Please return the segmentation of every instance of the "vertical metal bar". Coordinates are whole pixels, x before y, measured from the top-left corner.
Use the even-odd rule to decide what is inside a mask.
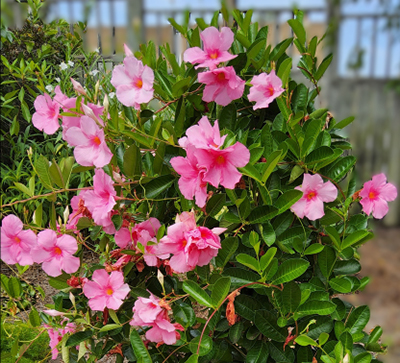
[[[98,41],[99,54],[103,55],[102,51],[101,32],[102,29],[101,24],[102,26],[101,17],[100,0],[95,0],[96,21],[96,22],[97,31]]]
[[[357,24],[356,25],[356,39],[355,41],[357,53],[357,58],[360,54],[361,50],[361,40],[362,22],[362,18],[358,17],[356,19]],[[355,69],[355,72],[356,78],[359,78],[360,71],[360,67],[359,67]]]
[[[391,68],[392,55],[393,37],[393,30],[390,28],[387,29],[388,33],[388,40],[386,56],[387,57],[386,62],[386,67],[385,74],[387,78],[390,78]]]
[[[162,45],[162,38],[161,33],[162,19],[161,14],[162,13],[158,12],[156,14],[156,37],[158,49],[159,49],[160,45]]]
[[[280,12],[275,10],[274,15],[275,21],[274,19],[275,25],[275,31],[274,38],[275,44],[276,46],[279,42],[280,36],[280,31],[279,16]]]
[[[75,2],[76,1],[71,0],[69,1],[68,2],[68,12],[69,20],[68,18],[70,25],[70,31],[73,35],[74,31],[74,25],[73,27],[74,21],[74,13],[73,6]]]
[[[115,11],[114,7],[115,3],[113,0],[109,0],[110,12],[111,27],[112,31],[111,40],[111,54],[115,54],[116,52],[116,43],[115,34],[116,28],[115,30],[116,25],[115,18]]]
[[[373,19],[372,35],[371,48],[371,59],[369,76],[372,78],[373,78],[375,71],[374,73],[375,63],[375,53],[377,37],[377,22],[378,18],[374,16]]]

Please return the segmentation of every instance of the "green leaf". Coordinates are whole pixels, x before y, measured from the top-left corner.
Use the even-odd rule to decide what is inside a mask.
[[[345,331],[346,332],[342,333],[339,339],[339,340],[342,344],[344,349],[350,351],[351,354],[353,347],[353,340],[351,335],[349,332]]]
[[[87,330],[75,333],[70,336],[66,342],[65,346],[68,347],[79,345],[82,342],[92,337],[93,335],[93,331],[89,329],[87,329]]]
[[[334,273],[337,275],[353,275],[361,271],[361,264],[355,259],[351,259],[349,260],[345,260],[337,261],[334,267]]]
[[[299,305],[300,305],[301,299],[301,292],[300,288],[296,282],[292,281],[285,285],[283,290],[281,294],[283,303],[283,305],[287,311],[288,312],[295,312]]]
[[[216,258],[216,263],[217,267],[224,267],[228,262],[237,249],[239,245],[239,242],[237,237],[229,237],[224,239],[221,243],[221,248],[218,252],[218,254]]]
[[[32,191],[24,185],[20,183],[16,182],[14,182],[15,187],[25,194],[30,197],[33,197],[34,193],[30,192]]]
[[[261,182],[261,176],[257,169],[252,165],[250,163],[245,166],[246,167],[240,168],[237,169],[244,175],[248,176],[257,181]]]
[[[211,351],[213,346],[213,342],[211,338],[207,335],[203,335],[200,345],[199,356],[203,356],[207,354]],[[200,336],[198,336],[191,340],[189,344],[189,348],[190,350],[193,354],[197,354],[197,351],[200,340]]]
[[[285,261],[280,265],[276,273],[273,278],[273,284],[279,284],[291,281],[300,276],[306,271],[310,264],[309,262],[303,259],[299,258],[294,258]]]
[[[346,277],[342,277],[338,278],[334,278],[329,281],[329,285],[335,290],[341,293],[347,293],[351,292],[352,288],[352,284],[350,280]]]
[[[231,283],[232,287],[236,287],[245,285],[246,284],[258,281],[260,278],[260,276],[254,272],[239,268],[229,268],[225,270],[224,270],[222,274],[224,276],[229,276],[231,279]]]
[[[33,327],[37,327],[41,325],[41,320],[38,312],[33,306],[32,309],[29,315],[29,321],[32,326]]]
[[[334,151],[329,147],[325,146],[322,146],[314,150],[308,155],[306,157],[305,162],[308,166],[309,165],[315,164],[327,159],[334,155]]]
[[[105,332],[117,329],[122,327],[121,325],[115,324],[108,324],[104,326],[98,331],[101,332]]]
[[[210,308],[214,308],[215,307],[210,296],[201,288],[198,284],[191,280],[185,280],[182,287],[184,291],[190,295],[192,297],[200,304],[206,306]]]
[[[175,19],[171,17],[172,18],[168,18],[168,20],[171,24],[177,31],[183,35],[186,35],[187,32],[186,31],[183,27],[184,26],[179,25],[175,20]]]
[[[150,199],[154,199],[169,188],[174,182],[175,181],[175,177],[173,175],[169,174],[154,179],[152,180],[148,183],[144,185],[145,190],[146,192],[145,194],[146,198]]]
[[[134,329],[133,328],[130,334],[130,340],[132,348],[136,357],[140,357],[142,361],[142,363],[152,363],[152,360],[149,353],[144,344],[142,339],[138,332]]]
[[[308,121],[308,125],[305,134],[305,138],[303,143],[301,147],[301,155],[303,156],[307,155],[308,152],[315,142],[318,136],[321,131],[321,122],[318,118],[318,120],[314,120]]]
[[[53,158],[52,163],[49,168],[49,173],[53,182],[59,187],[62,188],[66,187],[65,186],[65,184],[61,170],[56,161]]]
[[[44,186],[48,189],[52,189],[52,185],[51,178],[49,172],[49,161],[42,155],[40,155],[38,159],[34,162],[35,169],[38,175]]]
[[[279,70],[278,68],[277,76],[281,79],[282,83],[282,85],[284,88],[286,84],[287,85],[292,66],[292,59],[290,58],[286,58],[279,66]]]
[[[261,257],[260,261],[260,265],[261,271],[264,271],[268,267],[275,255],[277,251],[277,248],[275,247],[271,247],[273,248],[269,248],[265,254]]]
[[[360,230],[362,231],[357,231],[345,238],[341,245],[341,250],[343,250],[353,245],[358,242],[364,238],[368,235],[369,235],[369,232],[365,230]]]
[[[323,75],[330,64],[333,58],[333,56],[334,55],[330,54],[328,56],[323,59],[325,60],[323,60],[315,73],[314,78],[316,81],[320,80]]]
[[[288,209],[302,197],[303,193],[303,192],[294,189],[288,191],[281,195],[278,199],[274,204],[274,207],[278,208],[278,214],[280,214],[284,212]]]
[[[288,120],[291,113],[287,106],[285,101],[283,97],[281,96],[277,98],[276,97],[276,101],[284,119],[286,121]]]
[[[311,244],[305,251],[304,254],[307,255],[312,255],[320,253],[324,248],[324,246],[320,244],[316,243],[313,243],[315,244]]]
[[[215,194],[207,201],[206,208],[206,213],[211,216],[214,217],[217,215],[224,206],[226,202],[226,194]]]
[[[140,149],[134,144],[133,144],[128,147],[124,154],[123,161],[123,169],[124,175],[125,175],[132,178],[136,177],[140,177],[142,174],[142,166]]]
[[[265,183],[271,174],[278,163],[280,159],[282,154],[282,150],[278,150],[273,152],[272,152],[268,157],[264,167],[264,171],[262,175],[262,182]]]
[[[230,277],[220,277],[216,282],[213,287],[211,298],[213,302],[214,306],[218,307],[227,296],[229,292],[231,283]]]
[[[368,344],[374,343],[378,342],[378,341],[382,335],[383,334],[383,330],[380,326],[376,326],[370,334],[370,335],[368,339]]]
[[[334,227],[327,226],[325,229],[326,232],[329,236],[335,246],[337,250],[340,250],[341,240],[339,233],[338,233]]]
[[[335,311],[336,307],[337,306],[333,303],[329,301],[324,301],[310,300],[312,301],[307,301],[305,304],[300,306],[297,310],[297,312],[303,315],[311,315],[315,314],[322,315],[328,315]]]
[[[8,289],[9,293],[12,298],[17,298],[21,296],[23,292],[23,289],[21,283],[19,279],[15,277],[10,277],[8,281]]]
[[[268,346],[265,342],[261,341],[258,340],[247,353],[246,356],[246,363],[266,363],[269,355],[269,351]]]
[[[236,127],[237,111],[236,107],[234,103],[232,103],[227,106],[222,108],[221,112],[219,114],[219,118],[218,118],[220,130],[224,129],[235,130]]]
[[[354,334],[363,331],[363,330],[369,321],[370,317],[370,310],[368,306],[366,305],[365,305],[357,307],[355,310],[353,310],[347,320],[346,327],[350,334]]]
[[[24,99],[21,103],[21,108],[22,114],[25,120],[29,123],[31,122],[31,116],[28,105],[27,104]]]
[[[356,158],[353,156],[346,156],[342,158],[339,158],[329,169],[329,170],[327,174],[325,174],[328,178],[332,179],[337,182],[339,182],[350,170],[354,165],[356,162]]]
[[[270,223],[271,222],[263,222],[265,223],[259,225],[260,232],[261,236],[264,241],[269,247],[275,242],[276,238],[275,230],[274,229]]]
[[[304,45],[306,41],[306,33],[303,25],[299,20],[295,19],[291,19],[287,21],[290,26],[302,45],[304,46]]]
[[[354,121],[355,117],[353,116],[349,116],[351,117],[346,118],[338,123],[333,127],[336,129],[342,129],[347,126]]]
[[[258,261],[253,257],[247,254],[243,253],[236,255],[236,260],[240,263],[256,271],[260,271],[260,266]]]
[[[234,302],[236,313],[243,317],[244,318],[250,321],[254,321],[254,318],[255,312],[261,308],[261,304],[256,300],[248,295],[240,294],[242,295],[240,295],[236,297]]]
[[[256,326],[264,336],[268,337],[268,338],[278,342],[285,342],[287,334],[286,328],[282,328],[277,325],[277,317],[269,311],[261,309],[256,311],[255,315],[254,322]]]
[[[304,335],[299,335],[295,340],[296,343],[302,346],[318,346],[318,343],[314,340],[309,337],[310,336]]]
[[[190,356],[185,362],[186,363],[198,363],[199,354],[198,356],[198,354],[194,354]]]
[[[295,165],[292,170],[290,175],[289,184],[290,184],[303,174],[305,171],[301,166],[297,165]]]
[[[331,274],[336,261],[336,254],[335,250],[331,247],[326,245],[319,255],[318,256],[318,265],[324,277],[328,278]]]
[[[232,326],[229,330],[229,337],[230,341],[234,344],[237,344],[241,337],[243,333],[243,324],[240,320],[239,322]]]
[[[278,210],[276,207],[270,206],[261,206],[253,209],[248,217],[248,219],[251,224],[262,223],[266,222],[272,218],[277,214]]]
[[[196,321],[196,318],[195,313],[191,305],[181,302],[179,302],[173,306],[173,312],[175,320],[186,328],[194,325]]]
[[[186,117],[186,111],[185,102],[183,96],[179,99],[179,100],[176,108],[174,128],[177,136],[179,137],[183,134],[184,124]]]

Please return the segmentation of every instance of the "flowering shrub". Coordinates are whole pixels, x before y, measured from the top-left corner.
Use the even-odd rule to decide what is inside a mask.
[[[159,48],[162,54],[158,58],[152,41],[134,53],[126,47],[123,65],[116,66],[108,79],[115,88],[115,98],[101,92],[102,105],[96,105],[94,95],[98,90],[85,89],[74,79],[73,85],[78,97],[70,98],[57,87],[55,96],[38,96],[32,120],[35,126],[47,133],[60,132],[64,141],[73,149],[76,165],[41,163],[43,156],[34,156],[34,171],[50,192],[27,199],[49,198],[52,204],[48,211],[50,224],[45,226],[38,214],[22,228],[22,221],[11,214],[3,219],[1,250],[5,263],[16,263],[22,274],[35,260],[49,276],[49,283],[61,291],[53,297],[54,302],[41,315],[49,331],[53,358],[60,351],[65,362],[93,362],[107,354],[117,354],[117,361],[166,362],[378,362],[375,355],[386,350],[379,341],[382,331],[379,326],[369,333],[363,332],[371,314],[367,306],[354,307],[340,299],[339,295],[361,291],[368,283],[368,278],[356,276],[361,269],[357,248],[374,236],[367,226],[371,215],[381,219],[388,211],[387,202],[396,199],[397,189],[382,174],[375,176],[358,191],[352,171],[356,162],[354,157],[343,152],[351,147],[338,132],[351,122],[352,117],[339,122],[328,116],[328,109],[315,109],[315,102],[322,90],[318,84],[333,56],[328,56],[320,63],[316,57],[317,37],[307,41],[300,11],[289,23],[295,35],[272,48],[267,43],[268,28],[251,23],[251,11],[244,15],[234,10],[237,27],[217,29],[218,11],[209,26],[200,18],[196,28],[189,29],[170,20],[191,46],[184,54],[184,63],[179,65],[167,46]],[[309,88],[291,79],[292,60],[285,52],[292,43],[301,54],[298,67],[313,86]],[[66,185],[72,171],[91,176],[80,187],[71,189]],[[19,281],[3,279],[12,301],[18,298],[12,289]],[[86,263],[83,252],[88,249],[98,254],[96,263]],[[62,193],[69,193],[70,207],[56,203]],[[359,202],[364,210],[356,215],[348,211]],[[38,312],[33,309],[29,321],[37,323]],[[26,201],[20,200],[2,206],[7,208]]]

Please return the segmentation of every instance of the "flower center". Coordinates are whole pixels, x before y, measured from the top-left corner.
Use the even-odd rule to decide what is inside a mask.
[[[142,88],[143,84],[143,81],[140,79],[139,78],[136,82],[136,87],[138,88]]]
[[[273,86],[269,86],[267,89],[267,93],[268,97],[270,97],[274,95],[274,90]]]
[[[57,255],[61,255],[62,251],[59,247],[55,247],[54,249],[54,253]]]
[[[368,195],[369,199],[370,199],[374,200],[377,196],[376,192],[374,191],[370,191]]]
[[[182,242],[182,247],[185,247],[187,245],[187,241],[185,238]]]
[[[307,199],[310,200],[312,200],[315,196],[316,198],[316,192],[313,191],[307,194]]]
[[[211,59],[215,59],[218,58],[218,53],[219,52],[215,51],[211,53],[210,56]]]
[[[220,82],[221,81],[225,80],[225,74],[223,72],[219,72],[221,73],[218,73],[217,78]]]
[[[101,141],[99,137],[97,136],[95,136],[93,140],[93,141],[98,147],[101,143]]]
[[[107,288],[106,290],[106,294],[110,296],[111,295],[113,294],[113,289],[111,288]]]
[[[16,236],[13,238],[16,243],[20,243],[21,241],[22,240],[18,237]]]
[[[219,155],[216,159],[216,164],[221,165],[225,163],[225,158],[221,155]]]

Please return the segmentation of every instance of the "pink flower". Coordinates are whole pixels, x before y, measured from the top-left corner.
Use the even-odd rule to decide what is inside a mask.
[[[291,210],[300,218],[304,218],[304,216],[311,220],[316,220],[324,216],[324,206],[323,202],[333,202],[337,197],[337,188],[329,181],[324,183],[320,175],[316,174],[314,175],[304,174],[303,185],[294,188],[303,192],[302,198],[292,205]]]
[[[93,179],[93,190],[89,190],[82,196],[86,206],[91,213],[95,223],[104,227],[112,225],[111,214],[113,208],[116,203],[116,194],[111,177],[105,173],[102,169],[96,169]],[[115,233],[115,230],[110,233]]]
[[[47,229],[38,234],[38,246],[32,250],[32,257],[35,263],[42,263],[42,269],[50,276],[55,277],[61,275],[63,270],[68,274],[76,272],[80,265],[80,260],[78,257],[74,257],[73,254],[77,252],[78,248],[76,239],[69,235],[63,235],[58,238],[55,231]]]
[[[52,353],[52,358],[53,360],[57,358],[58,354],[57,346],[61,341],[64,335],[68,333],[72,333],[76,331],[76,327],[74,323],[67,323],[65,327],[61,328],[59,328],[53,327],[47,324],[44,324],[44,327],[47,328],[50,339],[50,341],[49,345],[51,349]]]
[[[169,321],[168,316],[166,311],[162,312],[164,313],[158,315],[157,318],[153,324],[151,329],[148,330],[145,335],[148,340],[159,344],[163,344],[172,345],[176,343],[176,341],[180,339],[180,335],[176,330],[185,331],[181,324],[175,323],[173,324]]]
[[[104,131],[100,129],[94,120],[86,116],[82,116],[80,119],[80,127],[71,127],[66,131],[65,138],[68,143],[72,146],[75,146],[74,153],[75,159],[80,165],[87,166],[95,166],[100,168],[106,165],[110,162],[113,155],[105,142],[105,138]]]
[[[363,207],[363,211],[368,215],[372,213],[374,218],[378,219],[382,219],[388,212],[389,208],[387,202],[394,201],[397,197],[397,191],[396,187],[392,184],[386,182],[386,176],[382,173],[372,177],[372,180],[365,183],[359,195],[362,197],[360,202]]]
[[[250,159],[250,151],[242,144],[238,142],[233,145],[223,150],[219,150],[209,149],[210,150],[199,149],[195,152],[199,161],[199,166],[204,167],[208,170],[204,175],[203,180],[217,188],[220,184],[226,188],[230,189],[234,189],[236,184],[239,182],[242,175],[237,169],[239,167],[243,167],[247,165]]]
[[[204,47],[204,51],[198,47],[194,47],[187,49],[184,53],[184,61],[193,64],[199,63],[195,68],[203,67],[207,67],[211,70],[215,69],[219,63],[228,61],[238,56],[229,53],[228,51],[234,40],[234,35],[231,29],[227,27],[223,27],[220,33],[216,27],[208,27],[200,34]]]
[[[175,330],[179,330],[183,331],[184,329],[179,323],[172,324],[169,319],[167,310],[171,309],[162,300],[150,293],[150,297],[148,298],[139,297],[133,308],[134,315],[129,325],[138,326],[149,326],[153,327],[146,332],[146,338],[150,341],[162,344],[164,343],[170,345],[175,344],[180,337],[179,333]]]
[[[205,72],[198,74],[198,78],[199,82],[206,84],[203,94],[202,101],[209,102],[215,101],[219,105],[226,106],[233,100],[240,98],[243,94],[245,85],[245,81],[237,76],[233,67],[229,66],[224,68],[218,68],[211,71]]]
[[[70,78],[71,81],[73,85],[74,90],[78,93],[84,96],[87,94],[85,90],[80,83],[76,81],[72,78]]]
[[[128,57],[134,57],[134,55],[130,48],[125,44],[124,43],[124,47],[125,55]]]
[[[152,324],[154,323],[157,317],[164,309],[159,304],[161,300],[157,297],[151,293],[149,298],[139,297],[138,298],[134,305],[133,310],[134,313],[133,318],[130,323],[130,325],[135,326],[142,326]]]
[[[34,261],[31,256],[31,251],[36,245],[37,238],[35,234],[32,230],[23,230],[23,224],[21,220],[14,215],[8,215],[3,220],[1,230],[1,259],[6,263],[11,264],[15,264],[17,263],[22,266],[28,265],[32,265]]]
[[[83,291],[86,297],[89,298],[89,307],[93,310],[98,311],[102,311],[106,308],[115,310],[119,309],[130,290],[128,284],[124,283],[123,273],[119,271],[113,271],[110,275],[104,270],[95,270],[92,277],[92,281],[86,282],[83,287]]]
[[[192,126],[186,130],[187,137],[183,137],[179,139],[179,145],[185,148],[189,145],[193,145],[197,148],[210,149],[217,149],[221,148],[227,136],[227,134],[221,137],[218,122],[216,119],[213,127],[207,117],[208,116],[204,116],[199,120],[198,125]]]
[[[87,192],[86,190],[82,190],[79,195],[73,197],[70,202],[72,208],[72,212],[69,216],[68,220],[68,224],[72,229],[76,227],[80,218],[83,217],[87,217],[91,219],[92,219],[91,213],[89,212],[84,203],[84,196]]]
[[[175,225],[168,226],[167,235],[160,240],[159,249],[160,252],[169,253],[173,254],[170,260],[170,265],[173,270],[179,273],[183,273],[192,270],[197,266],[203,266],[209,263],[211,259],[217,255],[219,249],[221,248],[219,235],[227,229],[223,228],[214,228],[212,231],[205,227],[196,227],[195,217],[193,212],[184,212],[177,216]]]
[[[139,111],[140,107],[140,104],[149,102],[153,97],[153,91],[154,74],[153,70],[132,56],[129,56],[124,59],[123,64],[115,67],[112,73],[111,83],[116,89],[116,94],[119,101],[126,106],[130,107],[132,106]]]
[[[54,134],[58,130],[60,125],[58,120],[59,116],[59,105],[56,101],[51,99],[51,97],[47,94],[39,95],[34,102],[34,106],[36,111],[32,117],[32,122],[35,127],[49,135]]]
[[[253,77],[251,84],[254,86],[250,88],[250,92],[248,96],[249,101],[256,102],[256,103],[253,107],[254,110],[261,108],[267,108],[272,101],[279,96],[286,90],[282,88],[282,82],[280,78],[276,76],[275,72],[273,69],[269,74],[263,73],[259,75]]]
[[[204,176],[207,170],[205,167],[201,167],[195,155],[197,149],[189,144],[186,150],[187,154],[186,159],[180,156],[172,158],[170,161],[172,166],[177,173],[181,175],[181,176],[178,182],[179,188],[182,194],[186,199],[191,200],[195,197],[196,199],[196,203],[201,209],[205,206],[208,194],[207,193],[207,183],[204,179]]]

